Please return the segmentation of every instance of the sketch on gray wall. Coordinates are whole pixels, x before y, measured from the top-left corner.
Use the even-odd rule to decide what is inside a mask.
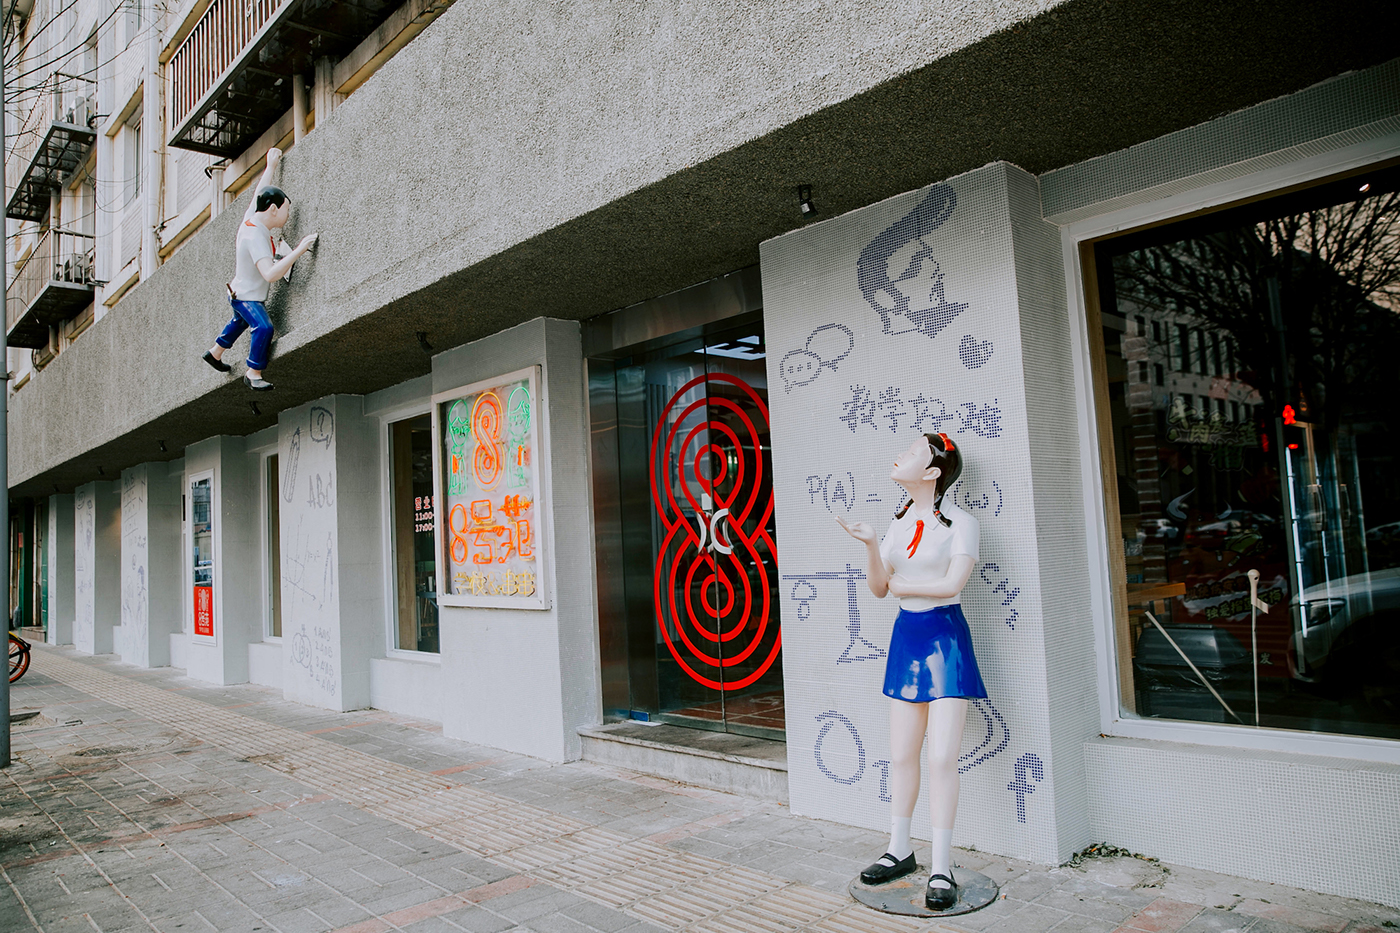
[[[334,436],[334,414],[322,406],[313,406],[310,410],[310,440],[314,443],[320,443],[329,448]]]
[[[858,581],[865,580],[865,573],[847,562],[843,571],[822,571],[803,574],[785,574],[781,579],[795,581],[789,597],[797,603],[797,617],[800,622],[810,618],[812,606],[818,596],[816,581],[844,581],[846,601],[848,643],[836,660],[836,664],[848,664],[860,661],[877,660],[887,657],[885,650],[864,637],[861,631],[861,619],[858,599],[859,595]]]
[[[918,430],[923,432],[953,434],[972,433],[985,438],[1002,437],[1002,414],[998,400],[961,402],[951,407],[942,399],[926,396],[922,393],[906,396],[902,387],[892,386],[878,391],[856,383],[850,386],[850,398],[840,403],[841,411],[836,417],[853,433],[865,427],[878,431],[882,426],[897,434],[901,431]]]
[[[879,314],[885,335],[896,335],[917,332],[933,339],[969,306],[965,303],[953,303],[946,300],[944,277],[926,238],[946,222],[956,207],[957,195],[949,185],[934,185],[923,200],[909,213],[876,236],[862,251],[857,262],[857,284],[867,303]]]
[[[301,451],[301,429],[299,425],[294,431],[288,443],[288,449],[284,459],[283,472],[281,479],[282,496],[289,504],[293,499]]]
[[[289,502],[297,489],[297,466],[301,464],[301,427],[297,427],[287,441],[287,455],[283,459],[283,466],[281,466],[281,497]]]
[[[816,327],[808,337],[803,348],[790,350],[779,363],[779,372],[787,392],[795,387],[808,385],[817,379],[823,369],[836,370],[840,362],[846,359],[855,347],[855,333],[848,327],[837,322]]]
[[[296,590],[301,602],[319,610],[334,599],[335,588],[332,535],[327,531],[323,548],[318,546],[319,534],[316,541],[311,537],[315,532],[308,534],[303,532],[304,519],[299,518],[292,545],[284,556],[282,578],[284,585]]]
[[[959,345],[959,357],[963,365],[969,369],[978,369],[989,360],[993,353],[993,343],[989,340],[979,342],[971,334],[962,336]]]
[[[1014,766],[1015,778],[1006,786],[1015,796],[1018,823],[1027,823],[1026,797],[1034,793],[1036,789],[1036,784],[1044,780],[1044,768],[1041,759],[1033,753],[1024,753],[1016,761]]]

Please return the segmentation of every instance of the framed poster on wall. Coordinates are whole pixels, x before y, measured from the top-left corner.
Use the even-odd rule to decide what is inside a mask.
[[[189,541],[191,549],[193,634],[201,642],[217,644],[214,610],[215,564],[214,549],[214,516],[213,473],[207,471],[191,477],[188,495],[189,509]]]
[[[539,609],[549,608],[544,561],[542,523],[545,510],[540,498],[542,458],[538,456],[538,366],[433,395],[434,476],[437,489],[434,505],[439,603],[446,606]]]

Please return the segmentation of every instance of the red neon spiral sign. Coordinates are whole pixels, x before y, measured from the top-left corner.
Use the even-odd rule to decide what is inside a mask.
[[[762,398],[745,382],[729,374],[712,373],[691,379],[670,398],[658,420],[651,447],[652,500],[666,531],[655,564],[653,594],[659,628],[670,654],[691,679],[711,689],[724,691],[745,688],[763,677],[778,658],[782,642],[768,575],[777,549],[768,527],[773,511],[772,483],[764,473],[762,434],[767,428],[768,410]],[[690,391],[703,384],[708,391],[676,413],[672,413]],[[747,662],[757,666],[732,680],[725,676],[728,670]],[[688,518],[675,494],[678,487],[694,518]],[[739,390],[735,399],[715,392],[731,386]],[[771,648],[750,662],[771,634]],[[697,489],[711,501],[708,510],[692,490]],[[704,464],[712,464],[715,475],[705,476]],[[682,436],[682,425],[692,425]]]

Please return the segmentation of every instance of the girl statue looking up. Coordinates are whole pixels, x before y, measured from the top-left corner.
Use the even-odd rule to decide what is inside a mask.
[[[924,434],[895,458],[890,477],[908,492],[910,499],[898,512],[881,542],[868,523],[839,521],[844,530],[866,546],[868,586],[878,598],[893,595],[901,601],[889,648],[883,690],[891,698],[889,787],[891,796],[891,838],[888,851],[860,875],[866,884],[882,884],[917,869],[909,831],[920,785],[920,752],[927,735],[932,845],[926,903],[931,910],[946,911],[957,903],[957,886],[952,874],[950,848],[960,785],[957,767],[969,699],[987,696],[974,654],[970,632],[960,606],[960,595],[978,558],[979,527],[977,521],[943,496],[961,474],[961,453],[946,434]]]

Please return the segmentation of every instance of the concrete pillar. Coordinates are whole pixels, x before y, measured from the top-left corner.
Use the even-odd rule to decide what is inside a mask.
[[[209,174],[211,189],[211,220],[220,214],[225,205],[226,194],[224,188],[224,168],[210,168]]]
[[[433,392],[443,392],[533,365],[540,365],[539,396],[532,407],[539,419],[537,452],[546,518],[537,536],[541,542],[540,574],[548,579],[548,592],[554,594],[548,610],[442,607],[439,613],[442,667],[442,718],[444,735],[555,761],[572,760],[582,756],[578,726],[601,721],[598,638],[588,486],[589,442],[580,332],[577,323],[538,319],[434,357]],[[530,716],[511,715],[515,709],[530,709]]]
[[[74,496],[74,546],[75,615],[72,641],[78,650],[90,654],[111,654],[114,647],[114,628],[120,624],[120,495],[115,481],[89,483],[77,489]]]
[[[123,471],[121,486],[121,619],[122,643],[115,646],[124,661],[143,667],[167,666],[170,662],[170,634],[180,630],[182,622],[180,547],[181,535],[181,472],[172,477],[167,463],[149,463]]]
[[[48,526],[45,545],[48,551],[47,563],[49,611],[47,639],[49,644],[60,645],[72,644],[75,613],[74,569],[74,496],[70,494],[57,494],[49,497]]]
[[[331,396],[281,413],[279,420],[279,472],[284,695],[290,700],[342,711],[369,705],[369,660],[385,654],[386,637],[383,587],[378,420],[364,417],[361,398],[356,396]]]
[[[1068,318],[1058,229],[1042,219],[1037,180],[1014,166],[1000,162],[764,242],[761,251],[779,569],[785,575],[781,592],[790,800],[794,814],[830,814],[877,829],[889,824],[881,765],[889,749],[889,702],[881,693],[885,638],[895,609],[871,596],[863,582],[848,595],[839,581],[863,560],[859,546],[833,528],[833,516],[870,521],[882,535],[899,500],[888,478],[890,460],[919,432],[945,432],[962,452],[963,470],[949,497],[980,524],[979,562],[961,596],[989,696],[969,711],[962,769],[962,801],[954,842],[1057,865],[1090,840],[1084,746],[1099,731],[1094,700],[1094,623],[1084,582],[1089,577]],[[914,835],[929,833],[928,810],[915,808]]]
[[[245,683],[248,679],[248,643],[261,640],[262,613],[258,502],[258,457],[246,452],[244,438],[222,436],[207,439],[187,447],[181,495],[185,498],[181,593],[187,646],[184,654],[188,676],[216,684]],[[194,579],[192,530],[194,506],[191,496],[191,485],[203,476],[211,477],[213,570],[212,634],[200,634],[194,627],[192,590]]]
[[[306,133],[307,100],[305,80],[305,76],[299,73],[292,76],[293,101],[294,143],[300,142]]]
[[[318,128],[326,121],[337,105],[337,99],[333,78],[335,61],[328,57],[324,57],[317,60],[315,64],[312,92],[312,107],[315,117],[315,123]]]

